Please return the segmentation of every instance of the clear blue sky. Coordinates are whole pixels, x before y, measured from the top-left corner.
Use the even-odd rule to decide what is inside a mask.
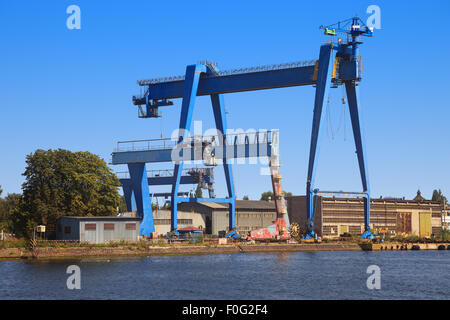
[[[136,109],[131,102],[131,96],[140,91],[135,80],[162,76],[183,75],[186,65],[207,59],[218,62],[221,69],[225,69],[315,59],[324,38],[318,27],[351,17],[356,13],[366,21],[366,8],[373,3],[381,8],[382,30],[375,30],[375,37],[366,40],[361,50],[364,61],[364,78],[361,84],[362,118],[365,130],[370,182],[373,197],[394,196],[412,198],[419,187],[425,197],[431,197],[432,189],[439,188],[450,197],[450,80],[448,20],[450,5],[448,1],[230,1],[53,1],[1,1],[0,6],[0,138],[0,182],[5,192],[21,192],[26,155],[38,149],[63,148],[75,151],[91,151],[108,161],[117,140],[157,138],[170,135],[179,123],[180,99],[173,106],[163,108],[163,119],[138,119]],[[229,110],[228,121],[231,128],[280,129],[283,188],[296,194],[304,194],[310,138],[314,90],[311,86],[224,95]],[[357,191],[361,189],[349,118],[345,112],[346,137],[342,128],[333,140],[324,127],[317,171],[316,185],[323,189]],[[259,165],[234,165],[234,172],[237,196],[249,195],[252,200],[271,187],[269,177],[259,175]],[[194,119],[204,120],[204,129],[212,126],[212,115],[208,98],[198,98]],[[73,3],[81,7],[81,30],[67,30],[66,25],[66,8]],[[330,117],[334,127],[338,126],[343,105],[339,103],[342,91],[334,89],[332,93]],[[217,194],[224,195],[222,168],[217,167]]]

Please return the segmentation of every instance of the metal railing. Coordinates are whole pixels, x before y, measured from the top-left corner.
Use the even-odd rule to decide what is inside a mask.
[[[213,146],[228,145],[264,144],[269,144],[273,142],[278,142],[279,130],[263,130],[261,131],[255,131],[235,133],[220,134],[205,136],[192,136],[184,137],[180,144],[186,147],[192,146],[192,147],[209,145]],[[114,151],[115,152],[144,151],[153,150],[163,150],[172,149],[177,146],[176,140],[169,138],[163,138],[161,139],[153,139],[139,140],[121,141],[117,142],[117,146]]]
[[[121,141],[117,142],[117,145],[113,152],[137,151],[158,150],[171,149],[176,145],[176,141],[175,141],[170,138],[162,138],[160,139],[153,139],[137,140]]]
[[[147,170],[147,177],[172,177],[173,175],[173,169],[163,169],[159,170]],[[128,171],[122,171],[120,172],[116,172],[116,176],[120,179],[130,179],[130,175]],[[186,168],[182,170],[182,175],[188,175],[190,170],[194,169],[192,168]]]
[[[227,76],[237,74],[242,74],[249,73],[270,71],[275,70],[287,69],[311,66],[315,66],[316,60],[307,60],[305,61],[299,61],[295,62],[278,64],[259,66],[243,68],[227,70],[223,71],[216,71],[215,75],[209,77],[216,77]],[[140,80],[136,82],[140,86],[148,86],[153,84],[164,83],[168,82],[181,81],[185,79],[185,75],[179,75],[181,76],[176,76],[156,78]],[[201,63],[206,65],[208,63]]]

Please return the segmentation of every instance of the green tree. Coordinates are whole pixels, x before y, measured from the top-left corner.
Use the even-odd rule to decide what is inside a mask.
[[[122,212],[127,212],[127,210],[125,198],[122,194],[120,197],[119,206],[118,204],[119,210],[119,212],[124,213]]]
[[[13,194],[9,194],[3,199],[0,198],[0,230],[6,230],[11,231],[12,229],[12,219],[11,221],[12,214],[17,206],[18,206],[21,200],[22,195],[21,194],[11,193]]]
[[[0,198],[0,223],[4,220],[5,212],[5,207],[4,202],[2,198]],[[0,197],[3,191],[1,187],[1,184],[0,187]]]
[[[260,200],[269,201],[269,200],[273,200],[273,192],[271,191],[266,191],[268,192],[263,192],[261,195],[261,196]]]
[[[261,198],[260,200],[268,201],[270,200],[274,200],[274,196],[272,191],[266,191],[268,192],[264,192],[261,194]],[[285,197],[292,196],[292,193],[290,192],[283,191]]]
[[[432,199],[430,200],[434,201],[439,202],[443,205],[446,205],[447,203],[447,199],[442,193],[441,189],[437,190],[435,190],[437,189],[433,190]]]
[[[197,185],[197,187],[195,193],[195,197],[197,198],[201,198],[203,197],[203,193],[202,189],[200,185]]]
[[[249,200],[249,199],[248,195],[244,195],[242,200]]]
[[[12,216],[14,231],[18,236],[29,236],[36,225],[41,224],[47,225],[56,223],[57,219],[62,216],[106,216],[115,214],[120,202],[118,190],[120,183],[117,177],[106,164],[104,160],[95,155],[88,152],[73,152],[62,149],[45,151],[40,149],[26,156],[25,181],[22,186],[23,194],[21,201],[14,211]]]

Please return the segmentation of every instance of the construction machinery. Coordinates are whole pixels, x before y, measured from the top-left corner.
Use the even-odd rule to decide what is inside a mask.
[[[143,94],[133,97],[133,104],[138,106],[138,116],[142,118],[153,118],[161,116],[158,108],[173,105],[172,99],[182,98],[178,137],[172,146],[149,147],[153,141],[148,141],[149,146],[140,150],[117,150],[112,153],[112,164],[127,164],[130,174],[131,186],[135,199],[138,217],[142,218],[140,235],[145,235],[154,231],[153,219],[145,167],[146,163],[169,162],[174,163],[171,203],[171,230],[177,232],[177,208],[179,202],[213,202],[229,204],[229,236],[237,235],[235,223],[235,191],[231,165],[228,160],[233,158],[272,157],[271,130],[265,141],[261,141],[258,133],[256,142],[237,142],[227,131],[226,115],[223,94],[299,86],[315,86],[315,97],[308,170],[306,186],[308,230],[305,239],[317,238],[314,232],[314,189],[315,165],[318,155],[318,142],[320,138],[320,125],[324,100],[330,87],[345,86],[359,167],[363,188],[364,200],[365,237],[370,237],[370,199],[368,175],[358,103],[357,87],[362,75],[362,66],[358,51],[361,36],[372,36],[372,31],[357,17],[328,26],[322,26],[326,35],[333,36],[343,33],[347,35],[347,40],[341,39],[322,45],[317,60],[272,65],[223,71],[218,71],[217,64],[207,61],[187,66],[185,75],[142,80],[138,80],[138,85],[145,88]],[[222,198],[187,198],[178,196],[184,161],[205,160],[211,165],[216,165],[218,161],[223,165],[228,195]],[[201,143],[197,143],[185,133],[190,131],[196,96],[210,96],[216,127],[219,133],[213,145],[210,139],[200,138]],[[288,230],[288,224],[278,170],[275,165],[271,165],[274,199],[277,204],[277,216],[274,231],[269,231],[270,236],[276,233],[276,237],[285,237]],[[207,148],[207,156],[203,154]]]
[[[356,17],[327,26],[321,26],[325,35],[334,37],[338,34],[346,35],[346,39],[339,38],[331,41],[329,46],[322,46],[318,63],[318,69],[314,110],[306,189],[307,203],[307,231],[303,238],[307,240],[317,238],[314,228],[314,194],[317,193],[314,184],[315,170],[318,154],[318,142],[320,138],[320,124],[322,116],[323,102],[328,93],[329,88],[336,88],[342,85],[345,86],[352,127],[363,190],[360,194],[364,197],[364,225],[365,231],[361,238],[366,239],[374,238],[370,228],[370,197],[368,173],[366,162],[366,153],[362,131],[362,125],[360,121],[360,112],[358,104],[358,85],[362,78],[362,61],[358,51],[361,43],[360,36],[373,37],[373,29],[366,26],[361,19]],[[331,77],[327,76],[330,68],[332,72]],[[330,60],[334,61],[334,64],[330,64]]]

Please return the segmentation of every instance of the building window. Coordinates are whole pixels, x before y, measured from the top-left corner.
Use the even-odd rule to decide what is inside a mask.
[[[170,224],[170,219],[154,219],[154,224],[157,225],[163,225]]]
[[[154,224],[157,225],[166,225],[171,224],[171,219],[154,219]],[[177,219],[177,223],[179,224],[183,224],[192,225],[193,221],[193,219]]]
[[[95,231],[96,229],[96,225],[95,223],[91,223],[89,224],[85,224],[85,230],[88,231]]]
[[[104,226],[104,230],[107,231],[113,231],[114,229],[114,225],[115,227],[114,223],[105,223]]]
[[[126,226],[126,228],[124,229],[129,230],[136,230],[136,223],[127,223]]]
[[[65,226],[64,229],[64,233],[66,234],[70,234],[71,232],[71,227],[69,226]]]
[[[58,224],[57,229],[58,227],[58,232],[61,233],[62,232],[62,228],[61,224]]]

